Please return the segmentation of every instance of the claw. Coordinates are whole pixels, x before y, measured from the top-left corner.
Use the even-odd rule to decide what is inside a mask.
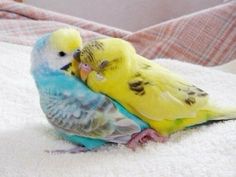
[[[127,147],[133,149],[131,150],[135,150],[139,144],[143,145],[144,144],[151,140],[151,141],[158,142],[162,142],[162,143],[166,141],[167,141],[168,137],[161,136],[160,134],[152,129],[146,129],[141,132],[133,135],[131,139],[127,144]]]

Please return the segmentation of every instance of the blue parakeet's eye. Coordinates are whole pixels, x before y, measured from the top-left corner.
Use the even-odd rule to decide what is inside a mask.
[[[62,51],[61,51],[57,54],[61,57],[67,56],[66,55],[66,53]]]

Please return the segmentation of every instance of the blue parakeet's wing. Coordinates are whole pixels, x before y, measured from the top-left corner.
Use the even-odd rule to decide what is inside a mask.
[[[40,94],[40,98],[41,106],[51,124],[60,129],[66,132],[76,135],[92,138],[104,140],[117,143],[127,143],[132,134],[140,132],[142,127],[139,126],[138,122],[128,118],[119,112],[116,108],[111,99],[103,95],[99,94],[93,92],[78,79],[68,76],[63,73],[54,71],[46,76],[37,76],[36,81]]]

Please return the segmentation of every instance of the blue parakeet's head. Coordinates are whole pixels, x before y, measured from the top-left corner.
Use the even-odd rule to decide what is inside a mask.
[[[64,28],[55,31],[49,34],[44,35],[44,36],[37,40],[32,51],[31,57],[32,61],[31,73],[35,74],[38,72],[43,72],[48,69],[49,69],[53,71],[59,71],[63,69],[68,69],[68,64],[72,60],[74,52],[82,47],[82,40],[79,31],[72,28]]]

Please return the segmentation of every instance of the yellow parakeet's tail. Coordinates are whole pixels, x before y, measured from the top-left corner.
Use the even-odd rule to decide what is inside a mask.
[[[208,109],[209,114],[208,112],[209,119],[207,120],[221,120],[236,119],[236,108],[220,108],[215,106],[213,106],[209,108]]]
[[[206,123],[209,121],[214,121],[225,120],[236,119],[236,108],[222,108],[208,105],[203,109],[198,111],[195,117],[187,118],[181,118],[173,120],[169,120],[165,119],[158,121],[149,120],[149,124],[150,122],[153,128],[157,130],[161,135],[166,136],[167,136],[173,133],[187,128]]]

